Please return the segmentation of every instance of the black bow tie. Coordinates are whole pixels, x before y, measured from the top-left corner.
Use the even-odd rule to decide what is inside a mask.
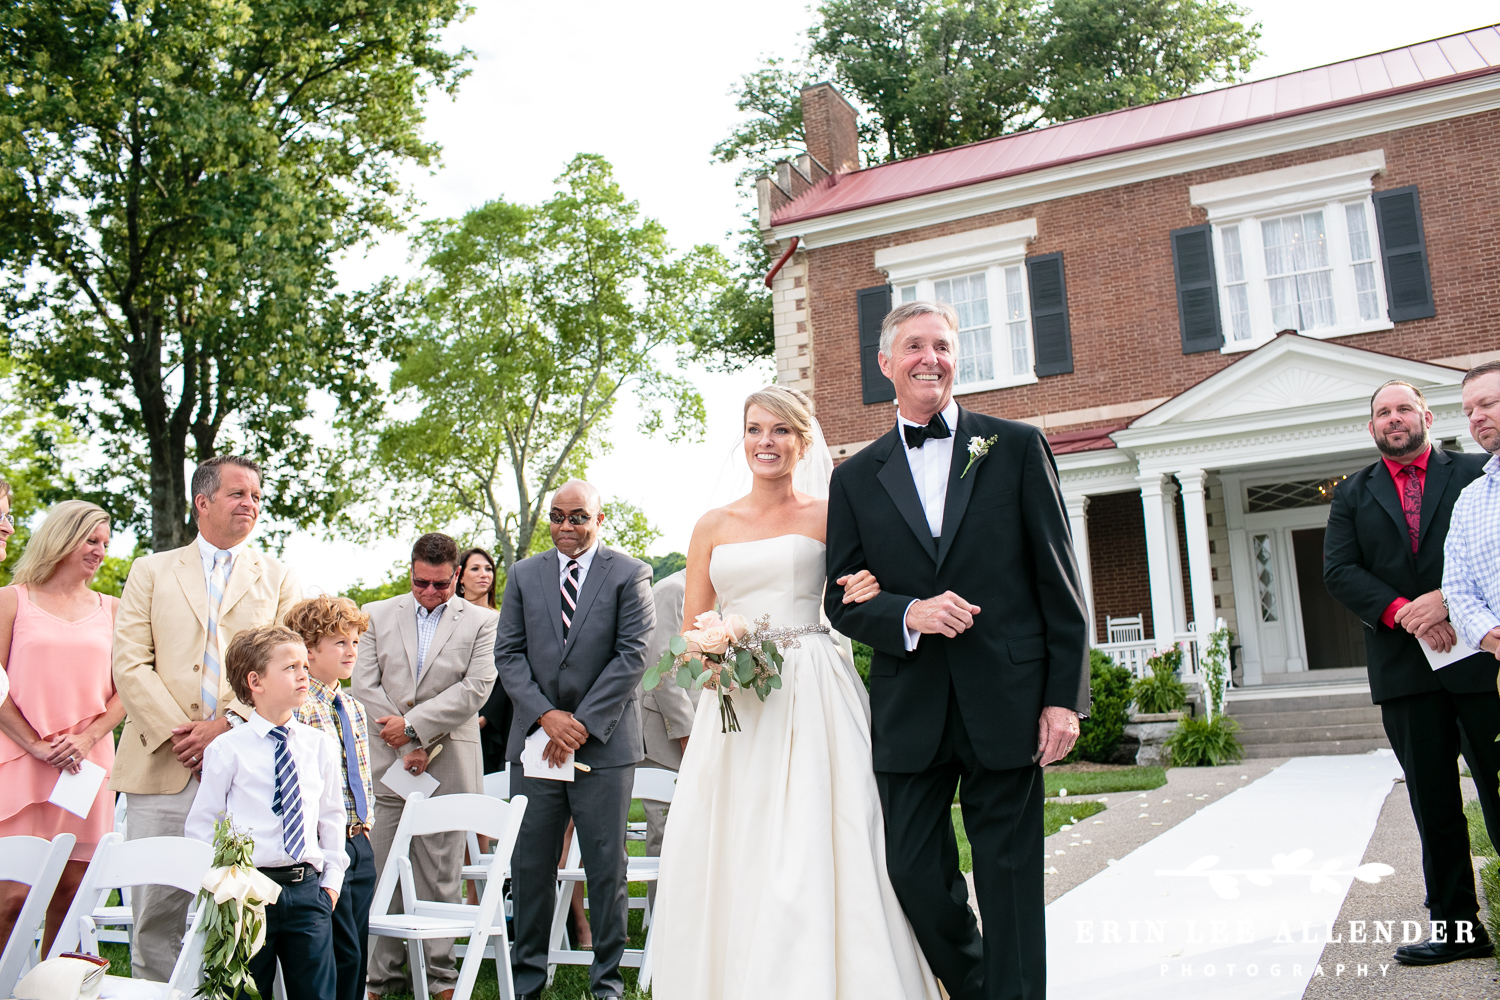
[[[926,426],[903,425],[903,430],[906,446],[910,448],[920,448],[927,439],[943,439],[951,437],[951,433],[940,413],[934,415]]]

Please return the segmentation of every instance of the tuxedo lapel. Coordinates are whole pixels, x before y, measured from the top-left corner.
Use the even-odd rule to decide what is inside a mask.
[[[568,644],[579,633],[581,625],[585,620],[612,567],[613,553],[601,544],[596,550],[578,597],[577,605],[568,634]],[[565,642],[563,652],[567,652],[568,646]]]
[[[1409,559],[1413,556],[1410,551],[1409,528],[1397,493],[1396,486],[1383,460],[1375,462],[1374,471],[1367,484],[1367,489],[1390,517],[1399,530],[1401,539],[1406,543],[1403,547]]]
[[[937,546],[921,503],[908,461],[901,449],[904,443],[894,427],[881,442],[886,443],[887,453],[877,477],[910,528],[929,555],[937,559]]]
[[[1418,542],[1419,549],[1426,541],[1429,528],[1442,502],[1444,493],[1452,475],[1452,462],[1438,447],[1433,446],[1429,458],[1423,489],[1423,499],[1421,509]]]
[[[940,569],[960,526],[970,500],[976,475],[963,475],[968,459],[968,443],[972,436],[972,416],[960,406],[955,435],[943,516],[943,531],[938,543],[937,564]]]
[[[201,559],[196,542],[179,550],[182,555],[175,568],[174,573],[183,591],[188,604],[206,631],[207,625],[207,586]]]

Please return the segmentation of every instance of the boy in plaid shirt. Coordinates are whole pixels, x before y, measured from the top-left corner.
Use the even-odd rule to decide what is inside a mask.
[[[362,1000],[366,981],[369,914],[378,876],[368,832],[371,826],[374,791],[370,769],[366,715],[363,708],[340,683],[351,676],[360,639],[369,626],[369,617],[348,599],[323,595],[299,602],[285,615],[284,624],[301,636],[307,649],[310,681],[308,697],[297,712],[298,720],[331,736],[342,748],[343,796],[347,825],[345,849],[349,864],[333,915],[333,944],[337,974],[337,1000]]]

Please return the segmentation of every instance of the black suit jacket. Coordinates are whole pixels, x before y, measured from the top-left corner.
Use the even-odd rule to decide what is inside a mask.
[[[646,649],[656,618],[651,593],[651,566],[622,552],[600,545],[584,578],[569,632],[564,640],[560,618],[559,556],[555,548],[512,565],[506,583],[494,651],[497,674],[515,708],[506,757],[518,765],[526,736],[537,728],[540,716],[553,709],[567,710],[588,729],[589,737],[577,752],[576,761],[595,767],[632,765],[643,759],[640,711],[641,680],[646,667]]]
[[[1359,471],[1335,487],[1325,539],[1324,578],[1330,593],[1364,621],[1370,687],[1374,703],[1402,696],[1445,689],[1454,692],[1495,691],[1498,662],[1487,654],[1477,654],[1434,672],[1422,652],[1418,640],[1400,627],[1388,628],[1379,621],[1386,608],[1398,597],[1413,599],[1442,586],[1444,545],[1454,503],[1462,489],[1481,475],[1487,456],[1447,452],[1433,446],[1424,483],[1417,554],[1412,554],[1409,532],[1394,480],[1382,459]]]
[[[871,696],[874,766],[879,771],[914,773],[930,765],[943,733],[951,683],[976,755],[987,769],[1013,769],[1035,762],[1039,715],[1043,706],[1062,706],[1085,714],[1089,708],[1088,646],[1085,605],[1053,458],[1042,433],[1032,426],[959,409],[941,538],[933,538],[895,428],[834,470],[829,500],[826,611],[836,629],[872,647]],[[950,590],[981,608],[973,627],[953,639],[925,634],[914,652],[906,652],[904,618],[909,603]],[[882,592],[868,603],[844,605],[837,577],[868,568],[880,582]],[[996,439],[965,476],[970,438]]]

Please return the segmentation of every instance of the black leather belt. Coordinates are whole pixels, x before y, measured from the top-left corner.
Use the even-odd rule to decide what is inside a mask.
[[[301,863],[296,865],[281,867],[262,867],[258,870],[279,885],[288,885],[300,883],[310,878],[316,878],[319,873],[310,863]]]

